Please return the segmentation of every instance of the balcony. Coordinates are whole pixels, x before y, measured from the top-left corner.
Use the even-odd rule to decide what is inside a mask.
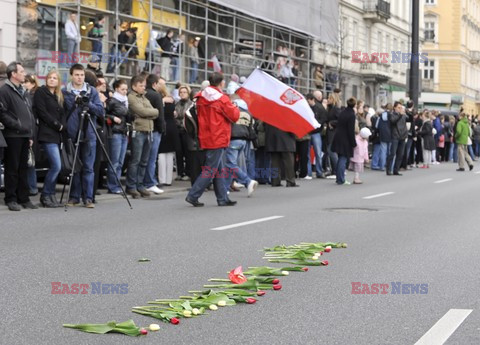
[[[480,61],[480,51],[470,51],[470,62],[473,64],[478,64]]]
[[[366,82],[384,83],[389,81],[391,78],[389,71],[388,73],[389,68],[383,64],[371,63],[362,63],[360,68],[363,79]]]
[[[427,92],[433,92],[434,90],[434,83],[433,79],[423,79],[422,77],[422,91]]]
[[[364,3],[364,9],[365,13],[363,14],[363,18],[374,23],[385,23],[390,17],[390,3],[386,1],[382,0],[366,0]]]

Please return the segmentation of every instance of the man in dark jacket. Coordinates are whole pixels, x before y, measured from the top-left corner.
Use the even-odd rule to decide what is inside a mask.
[[[80,129],[81,115],[84,110],[90,115],[93,124],[97,123],[97,117],[104,117],[104,107],[95,88],[89,85],[85,81],[85,70],[82,64],[75,64],[70,69],[71,81],[62,91],[64,98],[64,106],[67,122],[67,132],[69,137],[73,142],[77,141]],[[74,174],[70,194],[70,199],[67,204],[69,206],[77,206],[82,198],[87,208],[94,208],[94,165],[96,154],[96,148],[97,140],[94,129],[89,121],[85,117],[80,140],[79,156],[82,163],[82,172]]]
[[[345,180],[345,172],[347,161],[349,158],[353,157],[353,151],[356,146],[355,133],[356,107],[357,100],[353,97],[347,100],[347,107],[339,114],[335,133],[332,144],[332,151],[337,153],[338,159],[336,174],[336,183],[339,185],[349,185],[350,183]]]
[[[157,40],[157,42],[162,49],[161,60],[161,74],[167,81],[170,80],[170,64],[173,50],[173,46],[172,39],[174,34],[173,30],[168,30],[165,36]]]
[[[317,90],[312,94],[308,94],[306,98],[311,108],[314,113],[316,119],[321,126],[320,128],[314,130],[311,134],[311,145],[313,146],[315,155],[315,162],[316,174],[317,178],[325,178],[322,168],[322,157],[323,153],[322,146],[322,132],[327,121],[327,117],[328,113],[326,109],[322,106],[323,95],[321,91]]]
[[[296,144],[295,135],[292,133],[286,132],[265,123],[265,151],[271,154],[271,183],[272,187],[277,187],[282,186],[281,183],[282,175],[284,175],[286,180],[286,187],[297,187],[299,186],[295,181],[294,157],[296,150]],[[282,166],[285,169],[282,174]]]
[[[399,173],[399,169],[401,165],[405,149],[406,140],[408,136],[408,131],[406,123],[407,117],[404,111],[403,105],[399,102],[395,102],[393,112],[389,114],[389,120],[391,128],[392,137],[392,141],[387,159],[386,172],[387,175],[394,175],[401,176],[401,173]],[[391,170],[393,161],[394,162],[393,171]]]
[[[157,186],[159,183],[156,176],[155,171],[162,134],[166,132],[166,127],[164,115],[164,109],[162,97],[159,92],[161,87],[165,86],[165,80],[154,74],[150,74],[147,78],[146,83],[146,90],[145,97],[150,101],[151,105],[159,111],[159,116],[154,121],[154,128],[152,134],[152,144],[145,174],[144,185],[148,191],[157,194],[162,194],[164,191]]]
[[[30,99],[22,85],[24,83],[26,74],[22,65],[17,62],[12,62],[7,67],[6,71],[8,80],[0,89],[0,101],[3,105],[0,111],[0,121],[5,126],[4,133],[6,144],[4,163],[5,165],[5,203],[10,211],[20,211],[22,206],[29,209],[35,209],[39,207],[33,205],[29,198],[29,191],[27,175],[27,166],[29,150],[33,143],[33,131],[35,124],[35,119],[32,110]]]
[[[228,199],[227,190],[223,180],[215,175],[223,169],[223,158],[226,149],[229,145],[231,134],[231,124],[237,121],[240,115],[239,110],[230,100],[228,96],[222,93],[225,83],[222,73],[215,72],[210,75],[209,80],[210,85],[196,95],[197,100],[198,126],[200,147],[206,151],[206,160],[205,164],[210,170],[208,176],[199,176],[190,190],[185,201],[198,208],[205,205],[198,200],[213,179],[218,206],[232,206],[237,203]]]

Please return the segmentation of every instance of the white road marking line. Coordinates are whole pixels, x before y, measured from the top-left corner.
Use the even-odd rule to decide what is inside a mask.
[[[451,181],[453,180],[452,178],[448,178],[448,179],[439,180],[434,182],[435,184],[439,184]]]
[[[218,228],[213,228],[210,230],[225,230],[238,227],[244,226],[257,223],[263,222],[280,218],[282,218],[285,216],[272,216],[270,217],[262,218],[254,220],[238,223],[225,226],[217,227]]]
[[[451,309],[436,323],[431,327],[429,331],[422,336],[414,345],[440,345],[444,344],[447,340],[463,322],[473,310],[461,309]]]
[[[394,192],[385,192],[387,193],[383,193],[369,196],[363,197],[363,199],[367,199],[365,200],[377,198],[390,195],[394,194]]]

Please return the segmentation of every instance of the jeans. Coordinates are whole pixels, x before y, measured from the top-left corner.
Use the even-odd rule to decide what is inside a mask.
[[[345,183],[345,174],[346,166],[348,158],[345,156],[338,156],[337,168],[336,173],[336,183],[340,185]]]
[[[379,143],[375,143],[377,144],[373,144],[373,148],[371,164],[371,169],[374,170],[381,170],[384,168],[380,167],[380,160],[382,145]]]
[[[457,143],[452,143],[450,146],[450,151],[449,158],[455,162],[459,161],[458,160],[458,147]]]
[[[468,145],[468,152],[470,156],[472,159],[472,160],[475,159],[475,155],[474,154],[472,145]]]
[[[70,199],[77,202],[81,199],[84,201],[90,200],[91,201],[93,200],[94,180],[94,165],[96,153],[96,140],[89,140],[80,144],[79,153],[79,157],[82,163],[82,172],[74,174],[72,184],[72,189],[70,193]]]
[[[131,157],[129,165],[127,171],[127,176],[126,185],[128,190],[141,190],[145,189],[143,183],[150,153],[151,144],[152,140],[152,132],[135,132],[135,136],[132,138],[131,153]]]
[[[311,135],[311,137],[310,142],[313,147],[315,155],[315,167],[317,175],[317,176],[323,173],[322,168],[322,154],[323,156],[322,147],[322,142],[321,133],[315,133]],[[308,163],[309,167],[309,174],[307,175],[311,176],[311,168],[310,159]],[[309,152],[310,154],[310,149]]]
[[[389,152],[387,159],[387,172],[399,173],[398,172],[399,170],[402,162],[403,156],[405,149],[405,140],[393,139],[392,140]]]
[[[187,196],[191,200],[197,200],[201,197],[205,190],[213,180],[214,188],[216,197],[218,203],[222,203],[228,200],[227,190],[225,186],[225,182],[220,178],[213,178],[210,176],[205,176],[199,175],[191,188]],[[206,158],[205,165],[213,169],[218,169],[219,172],[223,167],[223,157],[225,153],[224,147],[219,149],[205,150],[206,154]]]
[[[101,39],[96,39],[92,41],[92,56],[94,57],[96,56],[100,58],[101,60],[102,56],[102,43]]]
[[[157,132],[152,132],[152,145],[145,174],[144,183],[144,187],[149,188],[158,185],[159,183],[155,173],[155,169],[157,161],[159,148],[161,140],[161,133]]]
[[[43,190],[42,191],[42,196],[50,196],[55,195],[55,190],[57,179],[61,169],[61,163],[59,145],[55,143],[43,143],[42,145],[47,157],[49,164],[49,169],[45,177]]]
[[[329,144],[327,150],[330,161],[331,171],[332,174],[336,173],[338,161],[338,157],[337,153],[333,152],[331,148],[332,144]]]
[[[30,194],[34,194],[38,193],[37,182],[37,178],[36,171],[35,167],[29,167],[27,170],[27,176],[28,180],[29,192]]]
[[[475,145],[475,152],[477,157],[480,157],[480,142],[476,142]]]
[[[117,193],[121,191],[121,186],[117,181],[116,176],[120,180],[126,152],[128,141],[127,135],[122,134],[118,133],[114,133],[109,140],[110,158],[112,163],[113,169],[109,166],[107,172],[107,186],[108,190],[112,193]]]
[[[172,74],[172,79],[170,80],[176,81],[180,81],[180,73],[179,58],[177,57],[172,57],[170,61],[170,63]]]
[[[195,84],[197,82],[198,74],[198,68],[199,64],[197,62],[193,62],[192,60],[191,64],[190,77],[189,83],[191,84]]]
[[[255,151],[251,142],[247,140],[244,150],[245,159],[246,163],[246,170],[247,174],[250,179],[255,179],[256,172],[255,171]]]
[[[225,186],[228,190],[232,182],[234,173],[236,175],[236,179],[238,183],[243,184],[246,188],[251,181],[251,180],[247,174],[246,171],[239,167],[237,162],[239,153],[244,150],[249,143],[245,140],[237,140],[235,139],[231,141],[229,146],[226,150],[226,163],[225,165],[227,169],[228,167],[227,176],[225,179]]]
[[[262,174],[262,171],[267,171],[267,169],[270,169],[271,163],[271,158],[269,153],[265,151],[265,147],[259,147],[255,153],[256,157],[256,168],[257,166],[255,180],[257,180],[260,184],[264,184],[271,183],[271,174],[268,174],[268,176],[265,176],[265,174]]]
[[[77,49],[77,41],[73,39],[67,39],[67,61],[63,61],[67,63],[67,65],[71,65],[75,64],[72,61],[73,56],[73,53],[75,53]]]
[[[391,143],[389,142],[380,142],[380,144],[378,144],[379,149],[378,156],[378,160],[376,164],[374,164],[375,152],[375,146],[374,149],[374,153],[372,159],[372,169],[377,168],[381,170],[385,169],[387,157],[387,155],[390,149]]]

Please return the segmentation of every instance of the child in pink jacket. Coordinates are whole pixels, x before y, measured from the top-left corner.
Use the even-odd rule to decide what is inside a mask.
[[[356,135],[356,141],[357,145],[354,149],[354,156],[350,160],[351,167],[355,173],[353,184],[360,184],[364,183],[360,179],[360,175],[364,170],[364,163],[369,163],[368,144],[369,143],[368,139],[371,135],[371,131],[366,127],[361,129],[359,134]]]

